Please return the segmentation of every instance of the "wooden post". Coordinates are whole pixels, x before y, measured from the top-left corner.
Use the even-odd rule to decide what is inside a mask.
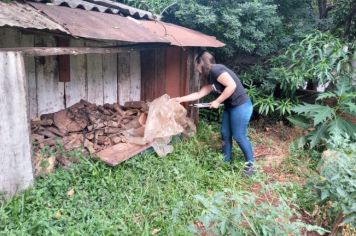
[[[200,83],[199,76],[196,70],[195,69],[195,58],[197,54],[197,49],[191,49],[188,56],[187,65],[187,70],[189,81],[189,93],[195,92],[199,90],[200,88]],[[191,107],[189,111],[189,117],[193,119],[196,124],[199,122],[199,109],[197,108]]]
[[[28,115],[28,108],[26,94],[26,82],[25,69],[23,57],[21,52],[0,52],[0,140],[0,191],[7,198],[32,185],[33,179],[33,174],[31,160],[30,129]]]

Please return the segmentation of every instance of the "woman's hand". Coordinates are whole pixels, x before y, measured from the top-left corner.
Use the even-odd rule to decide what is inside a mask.
[[[174,97],[176,98],[172,98],[169,100],[180,103],[183,101],[181,101],[181,97]]]
[[[189,102],[197,100],[205,96],[211,92],[212,90],[212,89],[211,85],[205,85],[197,92],[192,93],[188,95],[181,97],[171,98],[171,100],[181,103],[184,102]]]
[[[210,108],[217,109],[220,105],[220,103],[218,101],[214,100],[210,105],[209,109]]]

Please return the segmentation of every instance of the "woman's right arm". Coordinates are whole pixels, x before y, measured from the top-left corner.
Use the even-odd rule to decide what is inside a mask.
[[[188,95],[181,97],[172,98],[172,100],[179,102],[179,103],[184,102],[188,102],[192,101],[197,100],[209,94],[212,90],[212,89],[211,85],[205,85],[197,92],[192,93]]]

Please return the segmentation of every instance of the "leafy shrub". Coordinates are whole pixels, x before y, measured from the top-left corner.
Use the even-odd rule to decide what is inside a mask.
[[[278,204],[274,205],[267,201],[259,201],[257,196],[253,193],[245,192],[234,193],[229,190],[225,190],[225,192],[219,192],[210,197],[206,197],[199,195],[195,198],[204,206],[203,214],[198,220],[204,224],[204,230],[208,233],[213,233],[217,235],[300,235],[303,228],[309,231],[317,230],[321,233],[325,232],[322,228],[305,224],[299,221],[291,221],[291,218],[297,213],[294,209],[290,207],[283,197],[278,197]],[[199,233],[201,229],[195,225],[191,225],[190,230],[195,233]]]
[[[291,110],[294,105],[295,101],[288,98],[278,98],[274,95],[275,85],[270,83],[263,78],[266,72],[264,69],[259,66],[252,67],[256,71],[245,71],[241,77],[241,80],[245,87],[249,96],[253,102],[254,108],[257,113],[264,116],[276,115],[280,118],[291,114]]]
[[[291,45],[285,53],[272,59],[274,66],[268,76],[270,80],[274,81],[281,85],[282,90],[287,94],[294,96],[295,91],[300,88],[303,88],[307,82],[312,82],[319,85],[336,82],[341,77],[352,72],[352,68],[351,64],[353,52],[353,45],[348,45],[339,39],[328,33],[316,32],[317,33],[307,35],[300,43]]]
[[[258,108],[258,113],[262,115],[267,115],[265,116],[272,114],[276,112],[280,117],[291,114],[291,110],[293,106],[293,104],[290,99],[275,99],[275,97],[271,96],[263,96],[255,98],[256,102],[255,101],[254,106]]]
[[[319,205],[327,207],[327,214],[334,226],[332,231],[335,231],[338,226],[344,225],[350,223],[352,227],[356,227],[356,174],[356,143],[350,143],[347,148],[334,150],[329,150],[324,152],[317,169],[319,173],[318,177],[311,180],[309,185],[312,190],[316,190],[319,200]]]
[[[340,29],[344,37],[346,37],[350,39],[351,40],[356,38],[356,25],[355,4],[354,0],[337,0],[339,1],[335,1],[335,7],[333,11],[331,12],[332,14],[332,19],[333,17],[335,31],[340,31]]]
[[[329,105],[319,104],[310,104],[304,103],[304,104],[296,106],[291,110],[299,114],[288,118],[291,123],[304,129],[310,131],[306,136],[299,139],[298,141],[300,147],[304,146],[308,141],[310,148],[313,148],[323,140],[332,138],[332,134],[337,134],[343,136],[347,135],[353,142],[356,138],[356,126],[350,121],[343,117],[347,114],[351,116],[356,115],[356,106],[354,102],[356,97],[355,89],[350,80],[344,79],[345,80],[339,81],[334,91],[322,93],[317,97],[317,103],[326,99],[330,99],[335,103],[331,108]]]
[[[242,0],[236,1],[232,4],[230,0],[211,1],[207,0],[181,0],[171,17],[173,19],[166,18],[166,19],[184,26],[201,31],[205,33],[217,36],[217,38],[227,43],[227,46],[221,49],[226,57],[226,55],[231,57],[239,52],[261,56],[264,56],[277,51],[279,47],[281,32],[281,18],[277,13],[278,6],[273,1],[259,0],[254,1]]]

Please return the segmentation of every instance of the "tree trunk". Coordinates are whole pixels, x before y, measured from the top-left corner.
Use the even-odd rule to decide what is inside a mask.
[[[350,5],[350,11],[347,17],[345,24],[345,34],[344,32],[345,36],[351,35],[350,34],[351,29],[352,25],[352,22],[356,13],[356,4],[355,4],[351,7]]]
[[[327,18],[327,0],[318,0],[319,14],[319,18],[321,19],[323,19]]]

